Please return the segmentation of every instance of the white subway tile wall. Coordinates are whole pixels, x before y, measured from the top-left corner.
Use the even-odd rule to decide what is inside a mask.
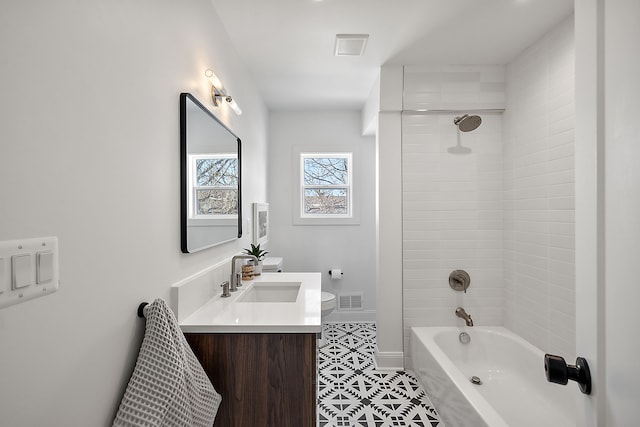
[[[575,107],[574,102],[574,52],[573,23],[570,18],[524,52],[507,66],[507,103],[504,115],[504,234],[505,326],[545,351],[561,354],[569,360],[575,358],[575,291],[574,138]]]
[[[545,351],[563,354],[570,360],[575,357],[574,188],[574,64],[573,23],[569,18],[524,52],[506,67],[435,67],[405,67],[404,110],[439,109],[507,108],[504,113],[481,113],[483,124],[474,131],[460,134],[460,144],[471,149],[469,154],[452,154],[446,150],[458,143],[453,114],[403,113],[402,120],[403,202],[403,307],[405,350],[407,356],[409,329],[414,326],[445,326],[462,324],[453,312],[457,306],[464,306],[477,325],[504,325]],[[471,275],[471,286],[466,294],[453,291],[448,284],[449,272],[462,268]]]
[[[409,65],[404,67],[404,87],[403,110],[447,110],[483,108],[490,109],[504,109],[505,103],[505,71],[503,66],[486,65],[482,66],[454,65],[439,66],[433,65]]]
[[[403,182],[403,282],[405,355],[409,354],[408,349],[409,329],[414,326],[451,326],[464,323],[453,314],[457,306],[464,306],[478,325],[502,325],[504,308],[503,272],[503,235],[502,118],[500,113],[482,114],[482,125],[474,131],[459,134],[453,122],[456,114],[424,114],[404,113],[402,118]],[[452,290],[448,282],[449,273],[457,269],[465,269],[471,275],[471,286],[466,294]],[[447,150],[459,143],[472,151],[467,154],[452,154]],[[411,367],[411,361],[406,359],[407,366]]]

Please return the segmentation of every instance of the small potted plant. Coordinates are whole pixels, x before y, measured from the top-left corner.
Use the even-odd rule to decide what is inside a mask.
[[[245,254],[255,256],[258,260],[257,265],[254,265],[253,272],[254,276],[258,276],[261,275],[262,269],[262,261],[264,257],[268,252],[260,248],[260,244],[256,245],[252,244],[250,249],[246,248],[243,249]]]

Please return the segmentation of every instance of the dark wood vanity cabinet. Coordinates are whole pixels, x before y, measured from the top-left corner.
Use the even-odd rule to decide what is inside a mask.
[[[205,370],[215,388],[222,396],[222,401],[213,426],[220,427],[234,426],[239,427],[267,426],[282,427],[310,427],[316,425],[316,377],[317,373],[316,358],[316,333],[186,333],[185,337]]]

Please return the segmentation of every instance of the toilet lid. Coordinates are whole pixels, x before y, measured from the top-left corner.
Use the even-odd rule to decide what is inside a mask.
[[[321,300],[324,302],[335,300],[335,298],[336,298],[334,294],[327,292],[321,292]]]

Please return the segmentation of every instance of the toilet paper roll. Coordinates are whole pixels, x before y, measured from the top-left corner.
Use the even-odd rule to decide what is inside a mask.
[[[330,271],[331,279],[334,280],[340,280],[342,277],[342,273],[341,269],[331,269]]]

